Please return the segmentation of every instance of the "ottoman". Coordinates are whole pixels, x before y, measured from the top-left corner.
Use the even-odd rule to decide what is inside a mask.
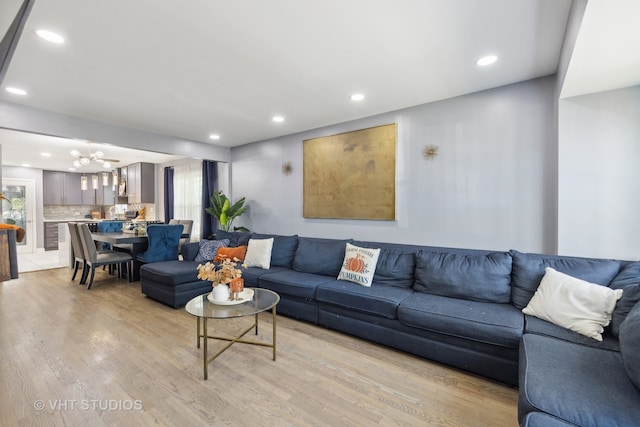
[[[197,267],[199,263],[195,261],[172,260],[160,262],[144,264],[140,269],[141,292],[148,297],[175,308],[183,306],[191,299],[196,296],[210,292],[212,288],[211,282],[198,279],[198,274]]]

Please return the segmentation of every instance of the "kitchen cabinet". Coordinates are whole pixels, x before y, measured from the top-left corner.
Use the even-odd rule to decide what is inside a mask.
[[[126,175],[127,179],[126,186],[127,189],[128,203],[132,204],[147,203],[155,203],[155,165],[150,163],[136,163],[128,166]]]
[[[58,226],[59,222],[48,222],[44,224],[45,232],[44,234],[45,238],[44,247],[45,251],[52,250],[57,250],[58,248],[59,235]]]
[[[87,206],[96,204],[96,191],[91,186],[91,174],[85,174],[88,178],[88,190],[81,190],[81,178],[83,174],[52,171],[43,171],[43,205],[82,205]]]
[[[103,186],[101,184],[95,192],[95,205],[113,205],[115,202],[115,192],[112,185]]]

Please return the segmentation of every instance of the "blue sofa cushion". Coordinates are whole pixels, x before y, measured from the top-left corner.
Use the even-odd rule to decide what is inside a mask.
[[[141,277],[158,284],[169,286],[174,286],[186,283],[200,281],[197,277],[198,273],[197,268],[198,263],[194,261],[185,261],[174,260],[162,262],[145,264],[141,266],[140,271]]]
[[[620,347],[623,362],[630,379],[637,388],[640,389],[640,302],[630,311],[625,320],[620,327],[619,335]],[[640,422],[640,417],[637,421]]]
[[[536,254],[525,254],[511,249],[513,260],[511,291],[511,299],[513,304],[520,309],[526,307],[538,287],[545,272],[545,267],[550,267],[558,271],[592,283],[608,286],[620,270],[621,262],[616,260],[596,259]]]
[[[620,326],[633,306],[640,301],[640,262],[634,262],[625,266],[621,272],[612,280],[609,286],[613,289],[623,289],[623,296],[617,303],[613,313],[612,312],[611,329],[614,336],[618,336]]]
[[[270,269],[266,270],[259,267],[252,267],[242,268],[242,276],[244,280],[244,287],[259,287],[259,277],[265,274],[270,273],[279,272],[287,269],[283,267],[275,267],[271,266]]]
[[[199,247],[198,252],[194,260],[198,262],[208,262],[213,261],[216,255],[218,248],[223,247],[227,247],[230,243],[228,239],[224,239],[222,240],[201,240],[199,243]]]
[[[525,315],[525,333],[534,333],[548,336],[580,344],[597,348],[619,351],[620,348],[618,339],[611,334],[607,333],[608,329],[602,334],[603,340],[599,341],[581,334],[530,315]]]
[[[328,276],[337,277],[343,264],[347,242],[351,242],[351,240],[341,240],[314,238],[298,237],[298,245],[292,266],[293,270],[306,273],[317,274]]]
[[[630,426],[637,425],[640,418],[640,392],[631,382],[623,365],[620,352],[595,348],[536,334],[524,334],[520,347],[518,415],[521,422],[529,412],[543,412],[569,423],[584,427],[609,426]]]
[[[264,288],[272,290],[282,295],[287,295],[305,298],[311,300],[315,299],[316,292],[316,288],[320,285],[329,281],[336,280],[329,277],[321,275],[299,272],[291,270],[282,270],[284,271],[271,272],[261,275],[258,279],[258,286]]]
[[[322,303],[327,303],[343,307],[350,309],[392,319],[397,319],[397,308],[401,302],[413,293],[412,289],[399,287],[389,286],[375,285],[371,287],[364,287],[357,284],[341,280],[336,280],[319,285],[316,292],[316,300]]]
[[[524,419],[520,424],[521,427],[575,427],[575,425],[561,420],[548,414],[540,412],[532,412],[527,414],[527,415]]]
[[[371,287],[380,285],[410,288],[413,284],[415,280],[415,251],[398,247],[400,245],[394,244],[390,244],[358,241],[354,241],[353,244],[360,247],[381,249]]]
[[[426,251],[420,250],[416,255],[416,265],[414,290],[424,293],[483,302],[510,303],[511,287],[510,289],[512,259],[508,253],[490,253],[483,255],[466,255]]]
[[[241,232],[230,232],[218,229],[215,234],[217,240],[221,240],[228,239],[230,243],[229,242],[229,247],[236,247],[241,246],[248,245],[248,242],[252,235],[251,233]]]
[[[298,244],[298,235],[289,236],[285,236],[262,234],[254,233],[252,235],[252,239],[264,239],[273,238],[274,240],[271,255],[271,267],[284,267],[291,268]]]
[[[190,242],[183,244],[181,248],[182,259],[188,261],[194,261],[196,256],[197,256],[199,249],[199,242]]]
[[[630,286],[623,289],[623,294],[621,298],[617,303],[612,315],[611,326],[611,331],[614,336],[618,337],[621,324],[624,322],[631,309],[640,302],[640,284],[634,286]]]
[[[402,324],[430,331],[489,344],[513,348],[517,348],[524,328],[524,317],[521,312],[510,304],[501,304],[464,300],[417,292],[415,292],[401,303],[398,309],[398,318]]]

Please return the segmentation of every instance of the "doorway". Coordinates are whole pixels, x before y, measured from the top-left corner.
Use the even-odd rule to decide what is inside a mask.
[[[23,228],[26,232],[25,237],[22,242],[17,243],[17,254],[33,253],[36,246],[35,219],[36,205],[35,184],[35,180],[22,179],[2,178],[2,194],[9,200],[2,200],[2,222],[16,225]]]

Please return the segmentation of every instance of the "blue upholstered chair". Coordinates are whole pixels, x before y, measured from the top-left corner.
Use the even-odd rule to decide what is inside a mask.
[[[123,227],[123,222],[121,221],[102,221],[104,222],[99,222],[97,225],[99,233],[100,232],[121,232]]]
[[[148,250],[137,255],[136,260],[142,263],[149,263],[173,260],[177,260],[179,243],[183,230],[183,224],[177,224],[173,225],[165,224],[152,224],[147,227],[148,245]]]

